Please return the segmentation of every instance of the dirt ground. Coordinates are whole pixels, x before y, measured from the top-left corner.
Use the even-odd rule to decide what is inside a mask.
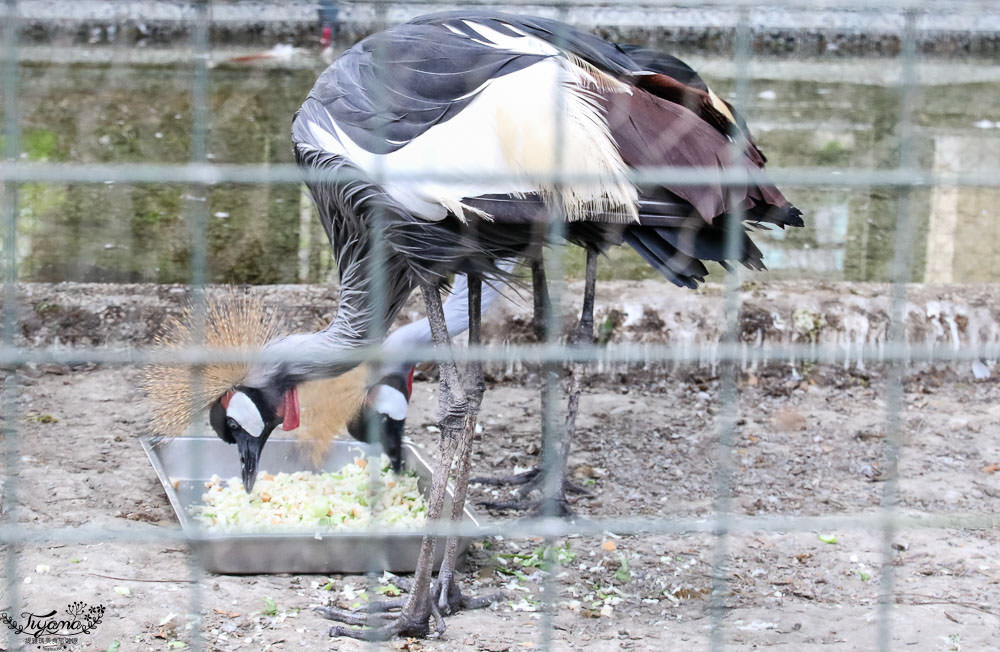
[[[106,607],[102,622],[71,649],[182,649],[194,642],[190,613],[201,610],[205,646],[221,650],[361,649],[358,643],[326,637],[328,623],[309,608],[317,604],[355,605],[366,581],[361,576],[203,576],[199,604],[192,602],[192,565],[184,544],[97,542],[83,545],[23,544],[16,562],[21,577],[19,603],[39,614],[78,601]],[[884,489],[885,389],[880,375],[851,375],[814,368],[798,378],[785,369],[740,377],[740,412],[733,451],[733,510],[736,514],[813,515],[876,513]],[[176,528],[174,515],[136,437],[144,422],[135,369],[23,370],[18,398],[21,428],[18,520],[33,530],[64,527],[134,527],[139,535]],[[570,470],[595,496],[574,503],[581,516],[707,517],[713,509],[718,380],[704,371],[593,377],[586,388]],[[723,637],[732,650],[781,645],[788,649],[875,649],[882,541],[874,524],[866,531],[739,534],[729,538],[725,575],[728,581]],[[711,633],[709,602],[714,545],[711,535],[618,536],[608,533],[601,537],[571,537],[558,541],[553,649],[699,650],[707,647]],[[899,504],[907,513],[996,513],[1000,493],[1000,385],[943,373],[914,376],[906,384]],[[979,650],[995,647],[1000,618],[1000,530],[903,530],[893,540],[896,589],[891,635],[894,649]],[[468,559],[463,587],[474,594],[503,589],[506,597],[489,609],[452,616],[442,640],[390,642],[389,650],[515,650],[541,647],[547,626],[538,601],[548,573],[531,564],[540,540],[497,539],[477,542]],[[538,460],[537,380],[528,374],[489,386],[481,417],[484,432],[475,450],[475,471],[485,473],[531,466]],[[417,381],[409,427],[414,441],[433,453],[434,382]],[[493,489],[474,485],[472,500],[491,498]]]

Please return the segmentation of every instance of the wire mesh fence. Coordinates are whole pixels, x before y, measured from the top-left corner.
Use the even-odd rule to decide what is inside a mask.
[[[749,185],[773,182],[805,210],[808,236],[762,236],[770,274],[711,268],[718,294],[703,337],[617,338],[610,308],[593,341],[570,344],[566,337],[579,311],[578,287],[562,279],[581,274],[581,257],[565,244],[566,222],[556,210],[544,224],[551,245],[545,256],[554,306],[542,341],[496,337],[494,343],[442,352],[429,344],[394,350],[379,346],[387,324],[359,346],[336,352],[339,361],[378,365],[419,361],[483,362],[498,378],[536,378],[550,395],[535,432],[548,431],[538,450],[547,494],[556,493],[567,453],[559,434],[564,411],[558,371],[575,364],[573,379],[603,374],[597,393],[613,393],[649,375],[680,379],[684,369],[711,368],[711,404],[700,403],[708,490],[700,508],[672,514],[669,503],[630,514],[626,504],[581,520],[560,519],[546,501],[538,518],[427,522],[421,533],[540,546],[540,563],[572,565],[559,551],[569,536],[620,542],[620,537],[704,536],[703,584],[621,604],[631,574],[626,556],[613,557],[619,588],[569,593],[557,570],[542,574],[535,600],[504,602],[539,618],[520,622],[516,639],[548,649],[576,646],[560,615],[568,603],[595,616],[634,626],[651,600],[676,604],[695,594],[709,620],[696,642],[672,639],[667,614],[644,632],[659,631],[670,649],[724,649],[785,605],[760,600],[743,620],[734,617],[733,586],[743,582],[734,557],[739,537],[862,531],[869,568],[853,560],[850,574],[877,576],[877,590],[866,597],[866,646],[888,651],[904,644],[895,609],[901,598],[900,532],[983,532],[982,555],[997,551],[996,487],[982,485],[983,499],[964,510],[919,509],[919,501],[902,500],[900,461],[908,447],[907,385],[916,368],[988,369],[1000,342],[989,298],[968,302],[984,310],[944,315],[946,300],[914,300],[925,282],[994,281],[992,200],[999,166],[990,151],[1000,119],[991,113],[1000,15],[990,3],[957,2],[931,9],[910,0],[885,0],[873,8],[850,2],[720,2],[684,4],[506,3],[499,10],[557,18],[612,39],[677,50],[741,111],[771,159],[765,172],[739,167],[647,166],[624,173],[634,186],[718,184],[731,194],[732,215],[746,217],[738,197]],[[217,349],[200,344],[163,351],[137,337],[69,346],[42,331],[46,313],[70,331],[85,312],[59,314],[31,294],[34,281],[156,282],[181,284],[200,324],[214,283],[328,282],[337,274],[323,232],[300,185],[339,182],[353,174],[295,165],[286,127],[327,58],[379,28],[447,7],[437,2],[292,4],[284,7],[237,2],[55,3],[7,0],[3,10],[3,299],[0,365],[5,371],[2,399],[5,613],[9,648],[40,644],[15,627],[27,612],[54,609],[33,589],[49,571],[26,566],[43,549],[102,545],[127,558],[129,546],[154,545],[181,552],[189,573],[169,586],[181,588],[191,620],[136,634],[136,646],[183,642],[199,650],[268,642],[217,624],[215,616],[258,608],[230,586],[223,604],[188,535],[173,527],[117,518],[90,523],[51,517],[39,527],[35,502],[26,510],[24,491],[37,491],[28,432],[45,416],[32,409],[32,370],[49,365],[99,365],[128,370],[150,363],[201,365],[246,360],[274,363],[308,361],[317,355]],[[799,379],[810,366],[877,369],[879,426],[876,498],[848,509],[747,509],[740,503],[747,407],[740,399],[770,367]],[[795,308],[783,336],[770,309],[768,325],[748,328],[748,291],[797,278],[820,284],[879,281],[880,335],[842,324],[824,337],[823,309]],[[381,185],[523,182],[492,170],[448,169],[445,160],[401,171],[378,163],[367,174]],[[594,181],[576,160],[564,160],[563,93],[553,98],[554,150],[551,168],[526,177],[555,188]],[[369,269],[374,314],[388,312],[386,219],[375,212]],[[643,261],[611,255],[611,278],[628,278]],[[732,227],[724,231],[725,260],[740,260],[741,232]],[[207,478],[216,460],[191,456],[185,478]],[[969,600],[991,628],[999,616],[985,600]],[[524,555],[504,547],[491,564],[522,563]],[[925,335],[914,324],[920,312],[945,333]],[[368,532],[373,542],[401,538],[400,532],[374,527]],[[379,559],[371,557],[367,593],[378,591]],[[741,157],[746,144],[734,129],[728,160]],[[789,95],[786,115],[772,108],[776,87]],[[206,422],[195,419],[188,434],[214,437]],[[332,43],[318,43],[324,20],[337,30]],[[509,432],[486,418],[482,439]],[[333,295],[309,316],[331,318]],[[669,131],[659,145],[668,148],[688,134]],[[289,632],[271,602],[272,630]],[[77,111],[96,87],[96,109]],[[984,463],[1000,451],[980,441]],[[127,622],[129,608],[104,598]],[[326,645],[320,628],[303,639]],[[995,578],[988,561],[977,572]],[[104,467],[96,473],[137,473]],[[872,303],[845,312],[854,318]],[[57,478],[48,488],[60,500]]]

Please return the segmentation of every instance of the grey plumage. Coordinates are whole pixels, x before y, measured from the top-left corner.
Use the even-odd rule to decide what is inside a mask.
[[[271,344],[270,352],[316,350],[311,360],[257,369],[247,382],[286,385],[343,372],[352,365],[330,358],[336,351],[375,343],[419,281],[444,280],[452,273],[465,272],[504,279],[494,260],[522,255],[537,245],[551,212],[542,195],[504,193],[463,198],[463,205],[489,213],[490,221],[468,213],[433,221],[416,216],[354,163],[317,140],[314,124],[339,141],[346,136],[352,143],[377,156],[392,153],[461,113],[491,80],[523,70],[551,56],[499,49],[466,21],[485,26],[513,39],[529,34],[548,41],[613,77],[632,81],[653,73],[672,73],[696,89],[708,89],[694,71],[675,58],[642,49],[619,47],[554,21],[473,11],[433,14],[368,37],[345,52],[321,75],[293,121],[292,132],[298,164],[330,173],[330,181],[309,184],[339,266],[341,301],[337,316],[326,330],[311,336],[296,336]],[[700,258],[725,263],[723,219],[709,219],[725,209],[725,195],[708,195],[715,189],[677,188],[701,207],[702,214],[666,187],[641,189],[638,224],[616,225],[599,224],[601,216],[567,226],[568,238],[602,250],[611,244],[628,243],[673,283],[694,287],[708,273]],[[802,221],[776,190],[764,189],[745,207],[748,219],[796,225]],[[619,143],[626,155],[648,165],[686,159],[683,151],[657,153],[640,127],[631,146],[627,130]],[[382,314],[375,314],[372,262],[373,228],[384,246],[380,267],[385,289]],[[698,144],[714,163],[709,147],[722,147],[727,140],[680,107],[677,113],[700,133]],[[753,269],[762,267],[760,251],[744,233],[739,259]],[[647,104],[634,110],[657,110],[674,106],[642,93]],[[610,103],[606,112],[613,116],[622,109]],[[715,132],[717,144],[706,144]]]
[[[371,153],[385,154],[398,150],[431,128],[455,116],[474,100],[482,86],[490,80],[520,70],[545,58],[486,47],[467,37],[454,34],[435,25],[404,24],[370,36],[348,50],[319,77],[309,98],[324,108],[340,128],[356,143]]]

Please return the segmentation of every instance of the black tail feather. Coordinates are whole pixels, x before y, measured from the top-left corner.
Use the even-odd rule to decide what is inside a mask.
[[[758,205],[746,211],[745,219],[749,222],[762,222],[776,225],[782,227],[803,227],[804,223],[801,210],[794,206],[787,203],[781,206],[767,205]]]
[[[726,230],[711,226],[701,226],[701,228],[656,228],[657,233],[666,240],[675,248],[687,255],[695,258],[722,263],[728,259]],[[754,269],[762,269],[762,254],[744,230],[739,236],[741,240],[736,251],[736,259]]]
[[[700,261],[679,252],[657,234],[655,230],[640,226],[632,226],[627,228],[624,234],[624,240],[652,266],[670,281],[681,287],[696,288],[698,284],[703,282],[708,271]]]

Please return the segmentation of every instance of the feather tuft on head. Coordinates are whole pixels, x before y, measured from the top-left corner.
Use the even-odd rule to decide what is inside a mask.
[[[200,320],[193,306],[189,306],[180,316],[168,318],[154,341],[156,348],[162,351],[178,351],[199,345],[209,350],[224,352],[244,352],[247,358],[236,361],[195,365],[160,363],[144,368],[141,384],[151,408],[151,427],[159,434],[175,436],[184,432],[194,417],[225,393],[243,381],[247,374],[252,353],[258,351],[281,331],[280,321],[273,312],[268,312],[261,298],[230,290],[224,292],[208,294],[205,299],[204,320]]]
[[[151,427],[157,433],[169,436],[181,435],[198,414],[209,407],[222,395],[245,381],[252,355],[282,332],[280,321],[273,311],[268,311],[262,298],[231,290],[206,295],[203,324],[199,324],[195,308],[189,307],[178,317],[168,318],[154,341],[160,351],[179,351],[199,344],[209,350],[245,353],[245,358],[237,361],[206,364],[201,366],[182,364],[155,364],[144,368],[141,384],[151,408]],[[365,397],[368,365],[360,365],[341,376],[302,383],[298,389],[301,418],[300,426],[289,433],[305,447],[316,461],[328,450],[330,443],[346,430],[346,424],[360,409]]]

